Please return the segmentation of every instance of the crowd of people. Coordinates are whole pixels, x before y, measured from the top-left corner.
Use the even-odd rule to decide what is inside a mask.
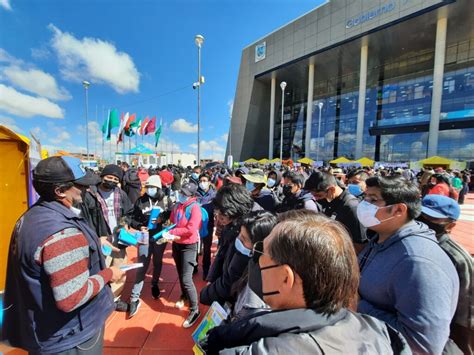
[[[170,242],[182,294],[175,306],[181,310],[187,303],[190,308],[181,326],[188,329],[201,318],[200,306],[217,302],[230,312],[223,324],[210,330],[199,345],[206,354],[267,354],[295,352],[305,354],[359,353],[364,354],[473,354],[474,310],[472,257],[449,236],[460,216],[460,206],[469,190],[470,173],[439,169],[416,172],[406,169],[353,169],[274,166],[243,166],[232,170],[222,165],[185,167],[171,165],[147,169],[131,167],[126,162],[104,166],[98,173],[83,170],[78,159],[67,157],[51,157],[39,162],[33,172],[33,185],[40,198],[17,222],[11,239],[6,283],[4,335],[11,344],[34,353],[101,354],[103,345],[104,322],[113,310],[126,312],[131,319],[140,309],[142,292],[150,292],[154,299],[160,299],[160,279],[165,249]],[[128,245],[120,239],[123,232],[138,236],[136,261],[144,265],[135,273],[131,295],[124,295]],[[200,268],[207,285],[198,292],[193,277]],[[151,264],[151,290],[144,290],[144,281]],[[218,242],[217,251],[212,259],[213,240]]]

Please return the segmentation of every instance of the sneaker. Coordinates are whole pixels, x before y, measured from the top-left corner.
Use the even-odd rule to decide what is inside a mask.
[[[140,300],[138,300],[130,302],[129,311],[128,319],[132,318],[137,313],[139,308],[140,308],[141,304]]]
[[[129,308],[129,304],[128,303],[121,300],[119,300],[115,302],[115,310],[118,312],[127,312]]]
[[[157,285],[153,285],[155,286],[152,286],[151,291],[153,299],[157,300],[160,296],[160,290],[158,286]]]
[[[175,307],[179,309],[182,309],[184,306],[186,301],[186,297],[183,295],[181,295],[179,299],[175,304]]]
[[[194,325],[194,324],[198,319],[200,317],[200,313],[199,310],[194,310],[196,311],[190,311],[190,312],[187,318],[183,323],[183,328],[188,328]]]

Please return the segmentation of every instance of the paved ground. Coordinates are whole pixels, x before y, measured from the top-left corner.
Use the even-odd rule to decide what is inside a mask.
[[[193,343],[191,336],[194,327],[187,330],[182,328],[181,325],[187,314],[187,309],[179,310],[174,307],[174,303],[179,299],[180,289],[174,264],[171,255],[170,246],[165,252],[161,286],[162,296],[159,300],[153,300],[151,296],[150,287],[151,276],[147,276],[146,282],[142,296],[142,306],[136,316],[130,320],[126,320],[126,314],[114,312],[106,322],[105,341],[104,353],[125,355],[130,354],[192,354]],[[453,233],[453,238],[467,249],[474,256],[474,192],[467,196],[465,203],[462,207],[462,215]],[[205,284],[200,270],[194,278],[196,285],[200,290]],[[129,275],[124,295],[129,295],[134,277],[133,270]],[[24,351],[8,349],[0,344],[0,353],[17,354],[24,354]],[[129,248],[130,256],[132,261],[136,255],[135,249]],[[204,306],[201,311],[206,312]]]

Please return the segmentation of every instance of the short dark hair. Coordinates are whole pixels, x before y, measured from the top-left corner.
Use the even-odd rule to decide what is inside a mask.
[[[194,166],[193,170],[192,168],[193,171],[199,169],[201,171],[202,171],[202,167],[197,165],[198,166]]]
[[[301,187],[303,187],[305,180],[303,175],[292,171],[288,171],[283,174],[283,178],[286,179],[290,180],[293,183],[300,186]]]
[[[55,192],[56,188],[63,192],[69,189],[74,186],[73,182],[54,183],[50,183],[42,182],[35,180],[33,180],[33,186],[35,190],[42,199],[49,202],[57,200],[58,198]]]
[[[230,184],[224,186],[219,189],[213,201],[214,207],[228,217],[233,219],[241,217],[251,211],[253,206],[254,202],[250,194],[244,186],[237,184]]]
[[[331,173],[325,172],[316,171],[310,175],[305,184],[305,190],[312,191],[320,192],[324,192],[331,186],[338,186],[337,180]]]
[[[388,205],[403,203],[407,206],[409,219],[413,220],[419,216],[422,209],[420,192],[417,186],[400,175],[381,177],[379,176],[370,178],[366,180],[367,187],[376,187],[380,189],[382,198],[386,203]]]
[[[274,229],[269,247],[269,254],[277,263],[290,266],[295,273],[302,279],[303,293],[307,307],[319,313],[330,315],[335,313],[344,307],[354,307],[357,299],[357,293],[359,282],[359,272],[358,263],[352,241],[345,227],[340,223],[314,211],[292,211],[281,217],[282,221]]]
[[[247,214],[240,219],[238,223],[246,228],[249,234],[252,244],[262,241],[269,235],[273,228],[277,223],[277,217],[273,213],[263,210],[259,210],[257,211],[253,211]]]
[[[199,177],[199,180],[204,177],[208,179],[210,181],[211,181],[211,177],[210,175],[206,173],[202,173]]]
[[[436,173],[431,176],[431,177],[436,179],[437,183],[445,183],[449,186],[451,186],[449,175],[440,173]]]
[[[350,179],[354,177],[358,176],[361,181],[365,181],[370,177],[368,173],[365,171],[361,169],[357,170],[353,170],[349,172],[346,176],[346,179]]]

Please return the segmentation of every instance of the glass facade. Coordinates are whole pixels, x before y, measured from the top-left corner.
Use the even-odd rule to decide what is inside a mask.
[[[423,159],[427,156],[429,122],[431,117],[431,109],[433,82],[434,48],[427,48],[414,52],[406,53],[383,63],[369,64],[367,82],[363,143],[363,155],[379,161],[411,161]],[[314,86],[313,109],[311,125],[311,145],[308,150],[305,143],[306,99],[301,97],[297,101],[290,95],[285,105],[284,142],[283,157],[297,159],[304,156],[314,159],[327,161],[340,156],[355,159],[356,131],[359,95],[359,71],[354,71],[342,76],[337,74],[325,80],[315,80]],[[474,160],[474,128],[457,128],[456,124],[460,121],[473,123],[474,119],[474,39],[448,46],[445,67],[438,148],[438,155],[453,159],[466,160]],[[274,156],[279,158],[280,122],[276,118],[274,149]],[[377,134],[370,131],[374,128],[380,129]],[[281,112],[281,106],[276,112]]]

